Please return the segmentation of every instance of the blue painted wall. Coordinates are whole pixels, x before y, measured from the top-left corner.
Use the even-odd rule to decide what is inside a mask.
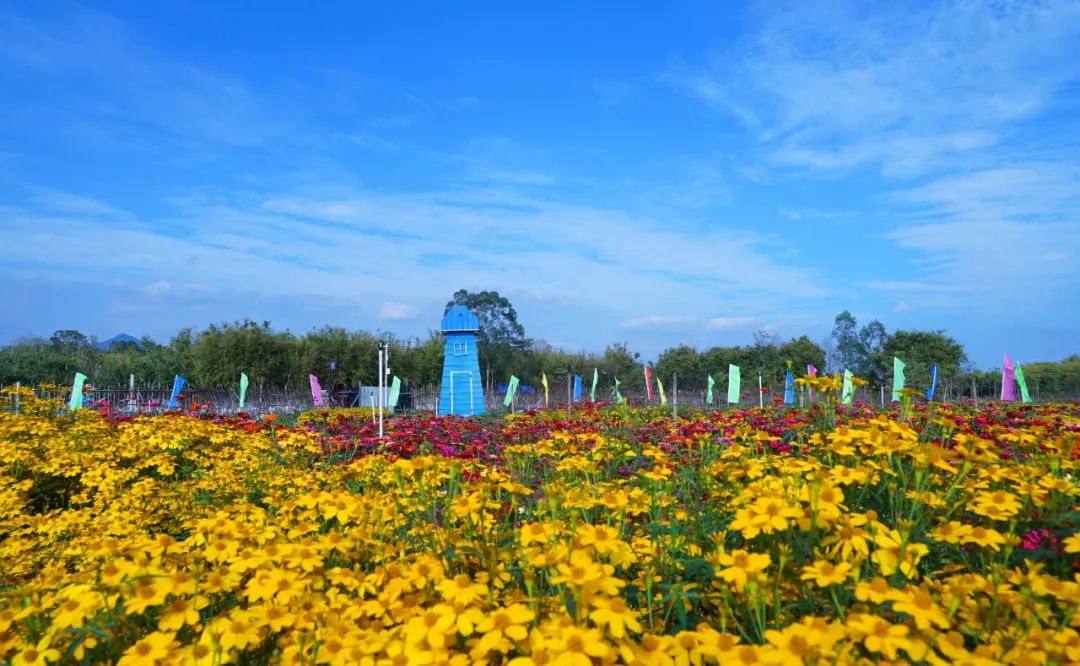
[[[476,343],[476,334],[479,329],[479,321],[465,306],[453,306],[442,319],[441,329],[445,336],[444,363],[438,409],[439,416],[453,414],[463,416],[481,415],[485,412],[483,385],[479,367]]]

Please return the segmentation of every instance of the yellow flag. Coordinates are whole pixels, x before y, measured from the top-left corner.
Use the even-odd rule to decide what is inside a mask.
[[[661,405],[666,405],[667,401],[666,402],[666,397],[663,385],[659,377],[656,377],[660,397]]]
[[[549,388],[548,381],[546,377],[546,373],[542,373],[542,378],[541,382],[544,388],[545,394],[545,406],[547,406],[549,401]]]

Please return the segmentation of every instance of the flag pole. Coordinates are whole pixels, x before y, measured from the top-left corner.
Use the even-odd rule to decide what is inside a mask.
[[[678,403],[677,399],[678,395],[677,382],[677,374],[673,374],[672,387],[673,409],[673,418],[676,425],[678,421],[678,414],[677,407]]]
[[[759,408],[763,408],[763,404],[762,381],[762,376],[759,372],[759,379],[758,383],[759,387]]]

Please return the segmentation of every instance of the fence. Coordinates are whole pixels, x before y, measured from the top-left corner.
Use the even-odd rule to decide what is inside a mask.
[[[172,391],[171,387],[137,386],[120,388],[94,388],[84,402],[85,406],[107,415],[156,414],[166,410]],[[251,386],[246,395],[244,412],[258,416],[267,414],[284,415],[295,414],[314,407],[310,392],[289,387],[275,388]],[[208,389],[187,386],[177,404],[182,409],[193,409],[200,405],[218,413],[236,413],[239,406],[239,395],[235,389]],[[980,404],[998,400],[1000,396],[988,386],[979,386],[960,382],[939,384],[935,399],[941,402],[974,402]],[[439,386],[413,387],[406,385],[400,392],[397,413],[434,412],[438,410]],[[714,402],[708,405],[706,389],[679,389],[666,395],[669,406],[704,409],[718,409],[727,407],[726,388],[718,386],[714,390]],[[484,393],[487,413],[496,414],[545,407],[543,391],[518,392],[510,409],[503,405],[504,392],[496,390]],[[325,396],[327,406],[368,407],[377,401],[377,387],[358,386],[329,393]],[[784,384],[764,386],[760,397],[755,381],[741,392],[739,404],[745,406],[769,405],[784,396]],[[875,384],[858,387],[853,398],[857,401],[883,407],[891,401],[892,387]],[[564,381],[554,381],[551,386],[549,408],[566,409],[568,399]],[[659,393],[655,392],[651,403],[643,391],[623,390],[622,396],[634,405],[660,405]],[[4,394],[0,399],[0,411],[17,412],[19,407],[18,397]],[[46,389],[34,388],[35,395],[68,401],[69,392],[54,393]],[[1036,385],[1032,393],[1033,402],[1076,399],[1068,396],[1040,396]],[[613,386],[598,387],[596,398],[601,401],[614,400]],[[810,405],[809,395],[803,395],[801,405]],[[796,405],[800,404],[800,397],[796,390]],[[589,397],[586,389],[582,399]]]

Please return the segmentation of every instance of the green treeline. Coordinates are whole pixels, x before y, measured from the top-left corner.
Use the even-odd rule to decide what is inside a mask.
[[[380,339],[390,341],[390,372],[417,386],[437,386],[442,376],[443,340],[436,330],[421,338],[405,338],[328,326],[302,334],[274,330],[268,322],[243,321],[210,326],[201,331],[182,329],[166,345],[147,338],[98,350],[96,341],[74,330],[58,331],[48,339],[27,339],[0,350],[0,385],[49,383],[67,385],[78,370],[98,387],[124,387],[133,373],[139,386],[169,386],[177,373],[203,389],[234,387],[242,371],[248,375],[253,386],[306,388],[308,374],[316,374],[325,388],[376,384],[377,347]],[[809,363],[826,373],[849,369],[875,386],[891,385],[892,356],[905,360],[908,386],[921,389],[929,387],[931,363],[939,366],[939,391],[955,399],[970,397],[972,381],[983,398],[995,395],[1000,387],[1000,370],[976,371],[971,367],[961,344],[939,331],[887,331],[877,320],[860,327],[849,312],[838,314],[831,337],[820,344],[805,336],[782,341],[764,332],[755,333],[752,345],[716,346],[702,351],[682,344],[664,350],[652,368],[669,389],[674,374],[681,390],[704,390],[710,374],[720,390],[726,386],[728,364],[740,365],[745,388],[755,387],[757,374],[774,390],[781,387],[789,363],[795,376],[804,376]],[[601,376],[597,399],[608,399],[616,375],[625,391],[643,391],[642,357],[622,343],[609,345],[602,353],[570,353],[526,337],[509,302],[495,292],[458,292],[447,305],[466,304],[480,315],[479,354],[486,385],[505,384],[512,373],[525,384],[537,386],[543,373],[552,381],[552,395],[561,396],[568,376],[581,375],[587,396],[594,367]],[[1024,372],[1033,396],[1043,400],[1080,397],[1080,355],[1057,363],[1024,363]]]

